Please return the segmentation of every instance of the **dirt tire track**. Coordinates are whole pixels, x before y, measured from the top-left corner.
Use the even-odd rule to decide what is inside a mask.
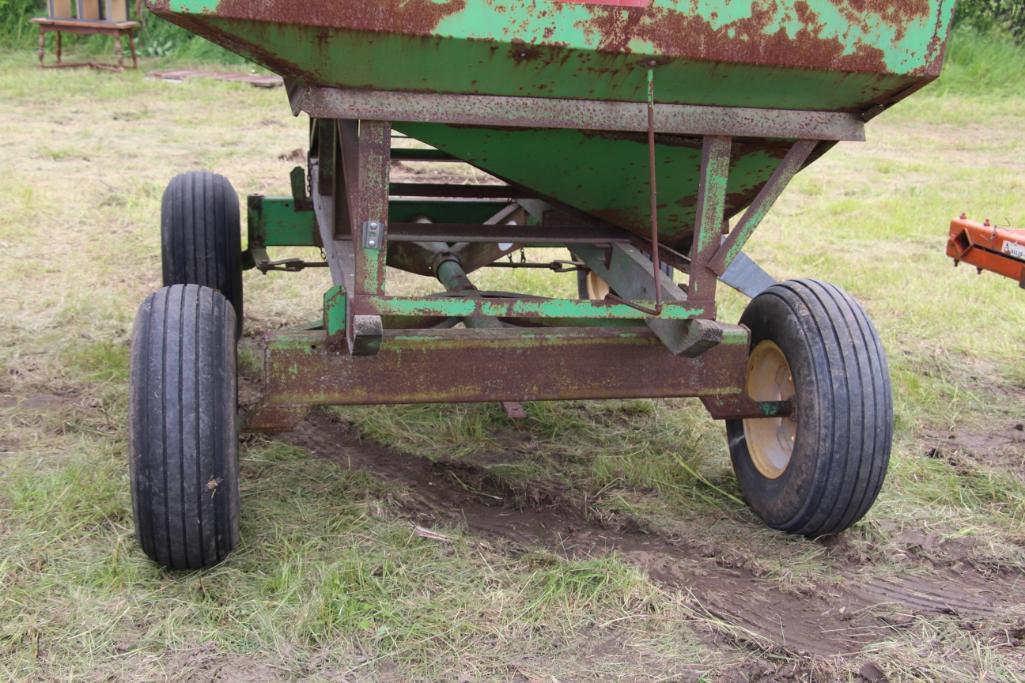
[[[986,582],[967,571],[949,578],[912,576],[865,577],[853,582],[851,591],[852,595],[864,601],[867,605],[880,607],[893,606],[910,608],[919,613],[946,614],[955,616],[998,620],[1004,618],[1017,616],[1022,613],[1022,600],[1014,601],[1011,596],[1023,595],[1025,580],[1020,577],[1007,583],[1000,579],[993,578]],[[999,593],[994,587],[998,582],[1001,588]]]
[[[667,538],[645,532],[632,523],[619,527],[600,524],[570,502],[558,490],[542,487],[527,500],[490,480],[486,470],[470,463],[434,462],[361,440],[355,430],[324,412],[314,412],[295,431],[280,436],[281,440],[354,470],[364,470],[385,481],[404,486],[392,497],[404,516],[421,525],[460,523],[476,535],[497,537],[525,548],[541,548],[572,559],[611,552],[645,571],[658,584],[688,594],[693,608],[723,623],[720,632],[733,639],[762,650],[776,648],[800,655],[834,657],[858,653],[866,644],[892,636],[893,624],[876,613],[876,608],[896,605],[915,614],[960,614],[994,618],[1009,605],[981,595],[987,589],[983,583],[963,580],[945,581],[939,577],[869,577],[851,573],[842,586],[826,586],[800,595],[785,593],[747,568],[723,567],[712,554],[683,538]]]

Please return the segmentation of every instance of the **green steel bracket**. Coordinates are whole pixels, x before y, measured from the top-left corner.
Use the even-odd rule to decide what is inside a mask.
[[[299,208],[295,199],[290,197],[265,197],[261,195],[249,195],[248,200],[248,242],[250,249],[289,246],[321,246],[313,209]]]
[[[404,297],[357,295],[353,299],[354,313],[383,316],[448,317],[465,318],[475,316],[483,316],[499,318],[539,318],[643,320],[649,316],[631,305],[584,300],[528,298]],[[688,320],[702,316],[705,310],[679,302],[664,305],[662,317],[668,320]]]
[[[347,322],[347,310],[346,293],[344,288],[336,285],[327,290],[324,295],[324,311],[323,315],[324,329],[328,335],[339,335],[344,334]]]
[[[720,245],[730,168],[732,138],[723,136],[706,136],[703,140],[696,214],[696,222],[690,255],[691,265],[689,274],[688,297],[695,302],[708,302],[714,318],[714,301],[717,275],[709,266],[712,257]]]
[[[617,295],[633,300],[653,298],[654,280],[652,274],[653,264],[650,258],[631,245],[615,244],[608,247],[601,247],[590,245],[573,245],[570,251],[610,286]],[[645,317],[646,324],[672,353],[689,357],[696,357],[722,341],[725,327],[713,321],[704,319],[682,320],[667,319],[663,314],[658,317]],[[687,303],[687,295],[666,273],[659,271],[660,284],[666,305],[674,304],[683,305]]]
[[[306,208],[293,197],[267,197],[260,195],[251,195],[248,199],[248,244],[252,247],[320,247],[321,243],[312,207]],[[389,223],[413,223],[418,217],[429,217],[433,223],[448,224],[482,224],[509,203],[504,201],[447,201],[443,200],[395,199],[388,202]]]

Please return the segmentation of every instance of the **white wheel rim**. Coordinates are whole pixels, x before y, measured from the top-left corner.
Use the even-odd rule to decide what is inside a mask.
[[[791,460],[797,433],[797,422],[793,417],[748,419],[742,420],[748,451],[755,466],[762,475],[770,479],[777,479],[785,472]],[[792,371],[781,349],[773,342],[766,340],[759,343],[749,356],[747,372],[746,388],[749,396],[755,401],[783,401],[793,399],[796,392]]]
[[[592,271],[588,271],[586,278],[586,291],[589,300],[604,300],[611,290],[607,282]]]

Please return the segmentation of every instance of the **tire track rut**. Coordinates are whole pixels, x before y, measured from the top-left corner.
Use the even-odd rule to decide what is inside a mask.
[[[558,489],[540,485],[526,496],[509,494],[489,479],[487,470],[470,463],[434,462],[361,440],[354,429],[323,412],[314,412],[296,431],[279,436],[284,441],[353,470],[363,470],[387,482],[403,485],[392,497],[404,517],[424,526],[440,523],[461,524],[477,536],[499,538],[525,548],[542,548],[571,559],[615,552],[623,560],[644,570],[653,581],[687,595],[692,607],[716,623],[721,633],[760,649],[780,649],[805,656],[832,657],[855,654],[871,643],[892,636],[895,626],[876,612],[894,606],[917,615],[940,614],[996,618],[1014,607],[1010,599],[1000,600],[984,581],[966,581],[964,577],[872,577],[846,572],[841,586],[821,586],[805,594],[786,593],[748,569],[724,566],[693,541],[650,534],[629,523],[622,527],[603,526],[567,500]]]

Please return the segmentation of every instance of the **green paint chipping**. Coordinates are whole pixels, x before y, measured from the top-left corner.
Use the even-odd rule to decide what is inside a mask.
[[[911,11],[898,11],[890,0],[654,0],[646,11],[543,0],[527,3],[498,0],[468,0],[448,3],[407,0],[400,9],[371,16],[360,8],[364,0],[340,0],[306,25],[302,3],[297,3],[293,21],[281,23],[282,3],[215,3],[208,0],[170,0],[161,14],[272,67],[314,82],[343,87],[484,94],[550,96],[643,101],[647,94],[646,72],[636,66],[646,57],[658,58],[659,101],[783,108],[856,109],[898,93],[921,80],[936,77],[950,26],[955,0],[924,0]],[[438,18],[433,26],[419,16],[426,13]]]
[[[255,195],[249,197],[249,212],[248,216],[249,244],[253,246],[271,247],[282,246],[314,246],[318,243],[316,222],[312,211],[296,210],[294,199],[281,197],[264,197]]]
[[[955,0],[922,0],[897,6],[891,0],[656,0],[644,10],[543,0],[525,3],[508,0],[402,1],[392,11],[367,12],[363,0],[337,0],[317,13],[304,12],[303,3],[216,3],[209,0],[170,0],[160,14],[297,80],[342,88],[438,93],[575,98],[603,101],[645,101],[648,95],[648,58],[654,58],[657,102],[776,109],[859,112],[896,101],[939,75]],[[597,134],[574,130],[541,131],[397,123],[395,128],[498,175],[638,233],[648,230],[647,165],[643,136]],[[667,245],[687,250],[693,230],[698,161],[696,150],[680,137],[665,137],[658,146],[659,222]],[[733,216],[748,204],[779,163],[781,141],[751,140],[736,148],[725,202],[727,216]]]
[[[638,320],[650,317],[636,308],[620,304],[608,306],[585,300],[553,299],[540,300],[520,299],[509,308],[486,299],[448,298],[367,297],[366,302],[380,315],[393,315],[427,317],[458,317],[463,318],[475,315],[490,317],[563,318]],[[677,304],[664,304],[661,318],[669,320],[687,320],[701,316],[704,312],[703,308]],[[654,302],[639,302],[653,308]]]
[[[646,135],[585,132],[577,130],[493,129],[437,124],[396,124],[396,129],[505,178],[524,185],[639,234],[647,235],[650,230],[649,168]],[[670,246],[687,250],[695,219],[701,155],[700,142],[674,139],[656,145],[660,237]],[[786,142],[756,144],[734,143],[728,183],[725,189],[730,214],[740,211],[775,170],[788,146]]]
[[[340,286],[333,286],[324,293],[324,325],[327,335],[344,334],[347,324],[347,310],[346,291]]]

